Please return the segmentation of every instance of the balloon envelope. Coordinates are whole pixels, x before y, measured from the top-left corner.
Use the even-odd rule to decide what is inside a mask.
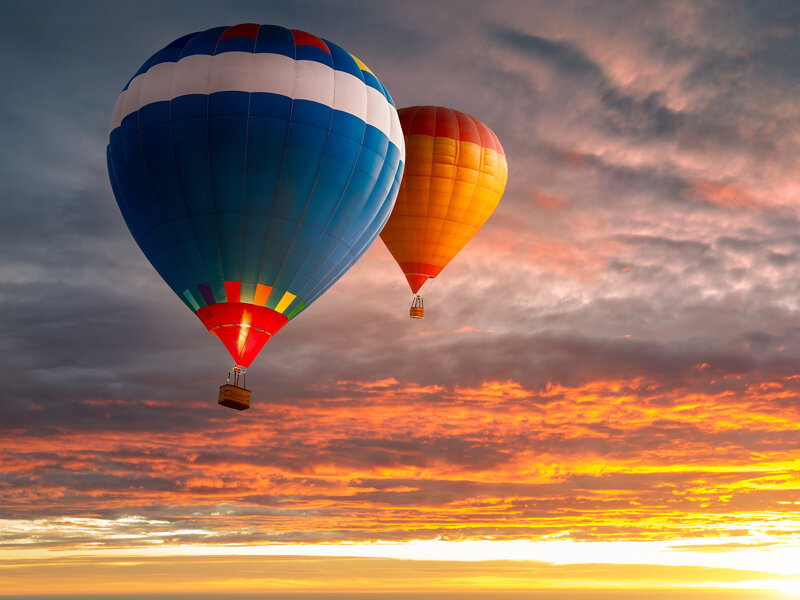
[[[360,257],[378,235],[393,207],[403,169],[404,143],[397,113],[386,89],[361,61],[331,42],[300,31],[269,25],[244,24],[211,29],[179,38],[147,60],[123,89],[114,110],[107,149],[108,166],[112,187],[124,219],[140,248],[173,291],[226,346],[238,365],[248,366],[269,338],[329,288]]]
[[[405,274],[413,293],[417,293],[427,279],[436,277],[483,225],[499,203],[507,181],[508,169],[504,151],[495,134],[483,123],[471,116],[451,109],[429,106],[414,106],[398,110],[406,144],[406,164],[396,204],[380,236]]]

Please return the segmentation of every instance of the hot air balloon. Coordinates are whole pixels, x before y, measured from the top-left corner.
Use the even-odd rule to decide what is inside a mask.
[[[392,213],[380,236],[404,273],[414,296],[410,313],[411,318],[424,318],[423,302],[419,291],[428,279],[435,278],[477,232],[498,205],[507,183],[508,168],[503,149],[496,135],[485,125],[474,117],[452,109],[429,106],[414,106],[398,110],[406,145],[406,162],[400,190]]]
[[[237,381],[268,340],[336,282],[374,241],[391,212],[402,176],[404,153],[402,130],[390,94],[365,64],[337,45],[304,32],[270,25],[244,24],[193,33],[175,40],[146,61],[124,88],[114,108],[107,150],[108,168],[113,191],[126,224],[142,251],[172,290],[223,343],[235,361],[233,381],[220,388],[220,403],[240,410],[249,406],[249,391]]]

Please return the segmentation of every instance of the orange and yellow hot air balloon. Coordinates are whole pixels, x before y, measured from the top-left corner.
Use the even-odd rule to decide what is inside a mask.
[[[381,237],[405,275],[414,295],[410,316],[421,319],[424,314],[419,290],[428,279],[436,277],[477,232],[498,205],[506,185],[508,172],[506,157],[497,136],[485,125],[474,117],[448,108],[428,106],[414,106],[398,110],[406,145],[406,164],[396,204]]]

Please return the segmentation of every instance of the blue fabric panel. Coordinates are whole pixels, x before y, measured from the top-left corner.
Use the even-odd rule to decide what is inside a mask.
[[[245,161],[246,140],[242,139],[209,140],[209,158],[212,168],[217,166],[228,165],[244,165]]]
[[[176,174],[175,170],[152,174],[150,178],[153,189],[163,208],[174,203],[173,199],[177,196],[180,197],[181,191],[180,181]],[[164,214],[167,214],[165,210]]]
[[[384,161],[384,156],[380,155],[364,145],[362,148],[356,163],[356,171],[359,171],[365,175],[370,181],[376,181],[380,174]]]
[[[208,118],[208,139],[211,141],[228,140],[235,140],[243,142],[247,137],[248,121],[246,112],[241,115],[227,115],[221,116],[213,115]]]
[[[354,171],[337,210],[328,226],[327,231],[333,236],[346,241],[344,237],[346,232],[355,220],[363,205],[369,197],[376,181],[363,171],[357,168]]]
[[[296,47],[296,60],[308,60],[318,62],[332,67],[334,65],[330,54],[324,50],[315,46],[301,45]]]
[[[244,163],[222,164],[215,162],[215,156],[212,151],[212,162],[211,166],[212,176],[212,184],[216,195],[216,190],[238,190],[239,205],[241,203],[241,190],[244,180]],[[214,148],[213,143],[210,147]]]
[[[272,211],[274,216],[296,222],[300,220],[304,211],[307,199],[311,194],[315,181],[315,174],[298,173],[285,168],[282,174],[280,187],[275,199],[275,204]]]
[[[366,71],[362,71],[363,81],[369,86],[379,91],[383,95],[385,95],[384,89],[382,85],[374,75]]]
[[[189,240],[177,242],[177,244],[182,254],[185,258],[187,265],[198,264],[202,264],[202,258],[200,254],[197,242],[192,233],[192,238]],[[207,281],[208,277],[203,273],[196,281]]]
[[[269,233],[267,244],[275,244],[286,250],[293,241],[297,226],[296,222],[289,221],[285,219],[272,217],[270,224]],[[270,253],[271,257],[275,253]]]
[[[319,230],[300,225],[296,228],[290,248],[285,258],[275,285],[283,288],[289,290],[293,289],[293,285],[296,277],[312,252],[321,234]]]
[[[201,259],[197,261],[188,263],[187,265],[191,272],[193,280],[197,283],[197,282],[201,282],[208,281],[210,278],[208,274],[205,269],[205,266]]]
[[[258,261],[254,261],[244,260],[242,264],[242,281],[244,281],[252,283],[252,293],[255,293],[255,285],[258,281],[261,268],[261,259],[260,255]]]
[[[244,190],[243,207],[244,211],[248,216],[257,215],[270,215],[273,211],[273,206],[274,190],[277,186],[277,182],[280,175],[278,171],[265,169],[263,173],[258,174],[268,176],[271,172],[274,179],[272,190],[267,191],[263,191],[259,189],[251,189],[247,188]],[[247,175],[247,185],[250,185],[252,170]],[[265,185],[264,178],[262,178],[261,182]]]
[[[388,220],[394,206],[394,198],[396,198],[400,186],[401,178],[399,177],[394,179],[393,184],[387,197],[377,214],[373,223],[379,223],[380,225],[375,232],[371,226],[364,231],[359,239],[353,246],[353,253],[356,259],[359,257],[368,249],[378,236]]]
[[[399,160],[400,152],[395,148],[386,168],[388,175],[393,177],[391,187],[381,206],[373,222],[354,243],[352,249],[346,254],[341,254],[341,250],[333,247],[333,242],[339,241],[327,234],[322,237],[316,251],[324,256],[328,256],[330,261],[335,257],[344,256],[343,263],[337,267],[329,262],[322,266],[315,276],[315,281],[311,281],[306,287],[298,291],[298,296],[303,296],[306,300],[307,305],[315,300],[347,270],[366,250],[377,237],[390,216],[402,177],[402,164]],[[319,280],[325,283],[320,285]]]
[[[297,289],[297,283],[302,282],[307,282],[303,289],[310,283],[318,283],[316,276],[326,261],[324,257],[315,252],[312,252],[297,273],[290,286],[292,290],[296,290],[298,298],[306,298],[300,294],[301,290]]]
[[[358,240],[370,229],[372,224],[381,210],[384,200],[388,195],[394,183],[394,177],[395,171],[385,167],[381,172],[369,198],[360,211],[351,228],[345,235],[346,238],[354,240],[350,247],[354,253],[360,255],[360,252],[365,249],[358,246]]]
[[[242,258],[242,234],[243,230],[241,213],[224,213],[217,215],[217,226],[219,234],[219,246],[225,280],[232,281],[240,281],[242,272],[241,266]]]
[[[168,126],[171,119],[170,101],[159,101],[144,105],[139,111],[138,122],[140,130],[154,125],[164,124]]]
[[[171,116],[173,124],[177,121],[197,117],[207,117],[208,113],[209,96],[201,94],[189,94],[187,95],[179,96],[171,100]]]
[[[250,95],[249,115],[254,116],[263,116],[277,118],[287,122],[291,120],[293,102],[291,98],[277,94],[262,92],[255,92]]]
[[[201,214],[189,216],[192,229],[195,235],[196,239],[212,239],[216,240],[217,235],[216,220],[213,214]]]
[[[212,93],[208,97],[208,117],[230,115],[247,115],[250,98],[250,93],[242,91],[224,91]]]
[[[328,126],[324,128],[293,122],[289,130],[286,152],[286,160],[290,160],[290,152],[293,160],[299,161],[286,166],[301,172],[316,172],[318,163],[314,164],[313,169],[303,162],[308,153],[304,151],[311,151],[319,155],[320,160],[325,148],[326,142],[328,135]],[[297,154],[296,150],[303,150]]]
[[[256,39],[246,37],[236,36],[234,37],[229,37],[220,40],[214,53],[219,54],[225,52],[235,51],[242,52],[254,52]]]
[[[184,189],[184,196],[187,206],[187,211],[190,215],[209,214],[213,213],[213,197],[210,190],[206,189],[193,192],[188,192]]]
[[[217,239],[216,237],[203,237],[198,235],[196,239],[201,258],[204,263],[207,270],[210,268],[209,266],[213,261],[220,260],[220,254]],[[209,278],[213,280],[213,276],[209,272]]]
[[[273,53],[295,58],[295,46],[293,34],[289,29],[273,25],[260,25],[255,47],[255,53]]]
[[[198,283],[192,278],[190,269],[183,263],[178,269],[175,276],[175,281],[177,289],[176,293],[180,296],[182,295],[182,291]]]
[[[326,152],[322,160],[317,176],[317,184],[324,183],[343,190],[346,186],[352,174],[355,160],[349,161],[340,159],[333,156],[331,152]]]
[[[334,69],[348,73],[363,81],[361,69],[349,53],[339,46],[330,42],[327,40],[323,40],[330,50],[333,66]]]
[[[322,158],[322,152],[314,152],[307,149],[286,144],[283,160],[283,167],[284,177],[282,177],[282,186],[287,174],[285,173],[290,172],[301,176],[316,177],[317,172]]]
[[[141,149],[145,162],[145,167],[150,178],[154,175],[170,171],[174,171],[175,166],[173,149],[169,146],[158,146],[159,141],[157,137],[143,134],[141,140]]]
[[[288,122],[267,117],[256,117],[249,118],[248,131],[248,152],[247,163],[262,164],[275,168],[279,167],[283,159],[288,131]]]
[[[195,238],[191,223],[188,218],[184,217],[185,218],[176,218],[168,221],[172,236],[176,243],[193,242]]]
[[[179,169],[179,176],[183,193],[188,196],[191,195],[194,199],[196,193],[201,193],[205,192],[209,197],[207,204],[209,211],[211,206],[210,198],[210,194],[207,193],[210,187],[211,175],[210,167],[206,166],[204,167],[187,167]],[[189,207],[196,206],[196,202],[187,202]],[[190,215],[192,211],[190,207]]]
[[[227,189],[214,188],[213,193],[215,208],[215,212],[219,212],[223,211],[230,212],[234,211],[241,212],[242,208],[242,196],[241,185],[236,189],[233,188]]]
[[[326,133],[330,129],[333,109],[329,107],[319,103],[301,99],[295,99],[293,105],[291,117],[293,130],[299,124],[304,124],[313,126],[325,130]]]
[[[243,234],[243,218],[241,213],[237,211],[238,212],[224,213],[217,213],[216,218],[217,230],[219,235],[225,237],[230,237],[241,238]]]
[[[332,132],[336,132],[337,134],[349,139],[359,147],[361,146],[365,133],[366,123],[357,117],[342,111],[334,110],[330,128]]]
[[[252,171],[262,168],[267,168],[274,169],[279,171],[284,158],[286,146],[282,139],[275,141],[268,141],[249,138],[247,141],[246,156],[245,161],[248,166],[256,167]],[[259,187],[259,189],[265,189],[274,190],[274,186],[267,187]],[[254,172],[251,174],[258,178],[258,173]]]
[[[179,170],[194,168],[203,168],[208,169],[209,165],[208,147],[206,140],[181,143],[175,143],[172,148],[174,155],[176,166]]]
[[[220,37],[227,27],[223,26],[210,29],[196,34],[185,44],[180,54],[180,58],[198,54],[213,55]]]
[[[344,195],[345,187],[330,183],[320,179],[316,181],[313,192],[309,200],[302,218],[302,223],[308,227],[312,227],[321,232],[325,230],[338,206],[339,200]]]
[[[223,259],[222,263],[223,275],[224,281],[241,281],[242,277],[242,265],[239,253],[236,259]],[[220,289],[224,290],[224,286]]]
[[[266,215],[248,214],[244,217],[243,230],[243,234],[245,238],[259,240],[261,243],[261,247],[258,252],[260,257],[261,251],[263,248],[263,242],[269,234],[270,217]]]
[[[315,251],[324,256],[328,256],[333,253],[336,248],[342,243],[339,239],[332,236],[327,231],[319,238]]]
[[[391,145],[386,135],[374,126],[368,125],[365,130],[363,141],[363,145],[371,150],[380,157],[382,163],[387,154],[389,146]]]
[[[213,289],[220,289],[224,290],[224,275],[221,261],[218,257],[217,259],[208,259],[204,261],[204,265],[209,277]],[[224,291],[219,297],[224,297]]]
[[[273,257],[285,249],[283,246],[267,241],[264,253],[264,257],[260,265],[258,279],[258,283],[271,286],[273,285],[280,269],[280,264],[273,263]]]

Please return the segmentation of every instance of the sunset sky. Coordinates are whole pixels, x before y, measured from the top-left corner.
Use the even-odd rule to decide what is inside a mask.
[[[139,594],[151,600],[179,593],[224,598],[236,593],[297,598],[472,598],[756,600],[800,596],[800,3],[772,1],[554,2],[378,1],[83,1],[2,0],[0,24],[0,375],[0,596]],[[225,349],[163,283],[131,238],[113,197],[106,167],[107,134],[115,101],[126,82],[150,55],[184,33],[244,22],[271,23],[311,32],[345,47],[371,67],[400,107],[422,104],[450,107],[474,115],[495,131],[508,157],[509,181],[504,198],[485,227],[425,291],[425,320],[408,319],[410,296],[406,280],[380,239],[337,284],[269,342],[246,375],[253,408],[240,413],[217,406],[217,391],[232,363]]]

